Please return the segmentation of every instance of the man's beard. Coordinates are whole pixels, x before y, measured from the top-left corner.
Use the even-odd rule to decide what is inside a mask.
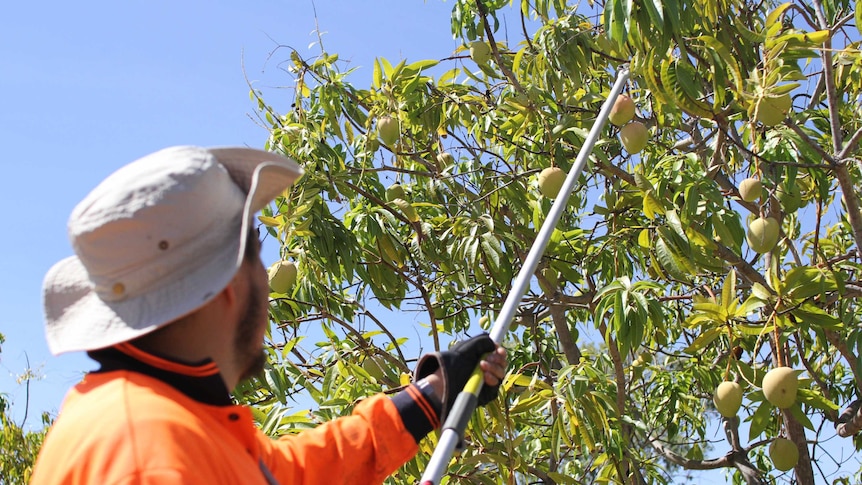
[[[250,286],[250,293],[244,314],[237,331],[234,342],[236,358],[241,369],[240,381],[261,375],[263,371],[267,360],[266,354],[261,348],[262,343],[257,340],[259,322],[264,321],[268,322],[267,308],[261,302],[260,293],[264,290],[252,279]]]

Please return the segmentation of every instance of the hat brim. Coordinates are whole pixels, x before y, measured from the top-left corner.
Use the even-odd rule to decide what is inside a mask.
[[[122,301],[104,301],[94,290],[86,270],[77,257],[66,258],[51,268],[45,280],[45,291],[46,337],[50,351],[55,355],[66,352],[94,350],[130,340],[148,333],[195,310],[216,296],[233,278],[235,271],[225,271],[236,266],[236,253],[239,249],[240,241],[236,237],[206,264],[195,271],[174,279],[154,291]]]
[[[247,200],[250,210],[250,215],[254,215],[288,188],[303,174],[303,170],[294,160],[275,153],[251,148],[229,147],[208,149],[228,171],[237,184],[245,193],[251,195]]]
[[[232,178],[248,196],[245,203],[243,225],[241,229],[241,234],[246,235],[253,223],[253,217],[257,213],[294,183],[303,173],[302,168],[293,160],[274,153],[248,148],[226,147],[208,149],[228,171]],[[245,251],[246,240],[244,236],[241,240],[238,256],[240,264]]]
[[[210,254],[205,263],[194,269],[143,295],[119,301],[105,301],[95,292],[85,267],[76,256],[67,258],[54,265],[46,275],[43,285],[46,337],[50,351],[55,355],[67,352],[95,350],[127,341],[146,334],[192,312],[207,303],[226,287],[242,263],[248,231],[256,213],[291,186],[302,174],[302,169],[296,162],[274,153],[248,148],[214,148],[208,149],[228,171],[236,184],[247,194],[241,218],[226,222],[224,231],[215,236],[221,239],[214,254]]]

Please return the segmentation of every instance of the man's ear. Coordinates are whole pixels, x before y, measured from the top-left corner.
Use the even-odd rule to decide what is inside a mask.
[[[237,302],[237,292],[236,285],[238,284],[239,272],[231,280],[225,288],[220,293],[219,297],[225,299],[224,303],[230,306],[234,306]]]

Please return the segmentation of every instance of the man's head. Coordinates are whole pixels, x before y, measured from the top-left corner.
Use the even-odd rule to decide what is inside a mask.
[[[247,239],[255,214],[293,183],[303,173],[294,161],[272,153],[243,148],[172,147],[144,157],[122,168],[103,181],[74,209],[69,221],[69,233],[76,255],[57,263],[47,274],[43,285],[48,345],[54,354],[77,350],[93,350],[133,339],[151,332],[200,308],[218,294],[242,271],[246,257]],[[263,270],[258,258],[257,279]],[[260,297],[247,300],[253,305]]]

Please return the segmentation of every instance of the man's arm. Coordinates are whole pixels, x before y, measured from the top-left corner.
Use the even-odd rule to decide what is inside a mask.
[[[420,359],[420,368],[431,369],[426,375],[417,374],[416,381],[390,398],[380,394],[360,402],[350,416],[340,418],[303,432],[276,440],[269,440],[261,432],[264,462],[281,484],[331,484],[380,483],[418,452],[418,443],[427,433],[439,427],[448,402],[453,401],[477,363],[484,372],[486,388],[484,396],[496,396],[497,389],[505,373],[506,351],[492,342],[487,335],[481,335],[456,346],[452,350],[428,355]]]

